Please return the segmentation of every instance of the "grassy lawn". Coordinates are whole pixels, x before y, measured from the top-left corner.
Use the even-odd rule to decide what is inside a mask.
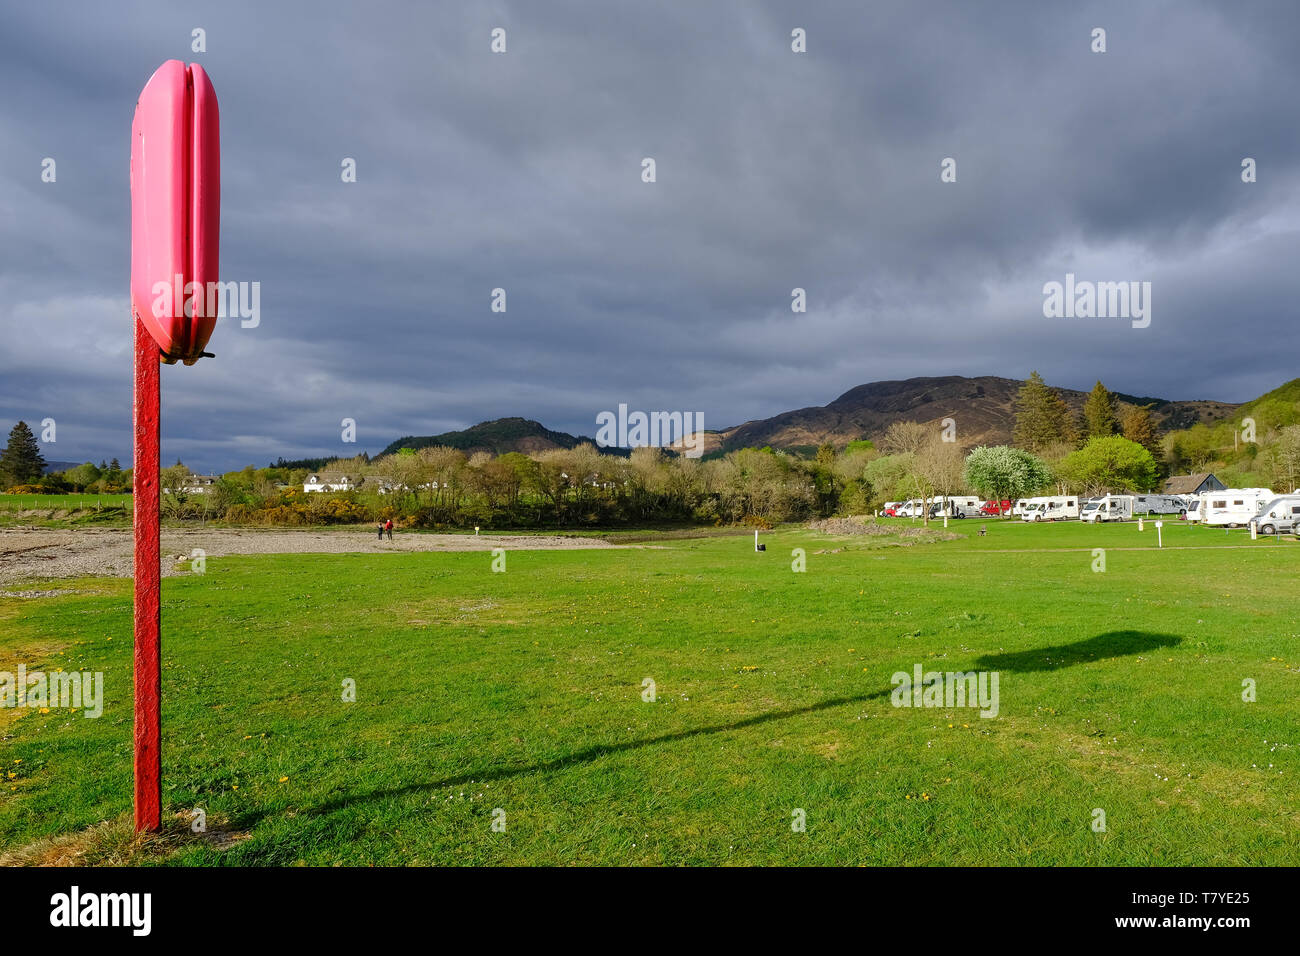
[[[78,494],[0,494],[0,509],[13,510],[123,508],[130,510],[132,499],[130,494]]]
[[[993,519],[952,523],[963,539],[902,545],[897,538],[831,537],[797,529],[764,534],[765,554],[743,537],[674,538],[642,550],[508,553],[506,573],[492,573],[487,552],[210,558],[206,575],[164,580],[164,807],[176,815],[201,806],[221,840],[192,836],[179,815],[156,845],[124,849],[131,796],[130,582],[100,579],[53,585],[85,592],[38,600],[0,599],[0,669],[42,665],[106,673],[104,717],[0,710],[0,854],[71,840],[85,863],[132,859],[183,864],[1156,864],[1300,864],[1300,671],[1299,544],[1165,522],[1164,551],[1135,526],[1028,525]],[[984,720],[972,709],[891,707],[891,675],[920,663],[928,669],[998,671],[999,716]],[[806,549],[807,573],[791,573],[791,549]],[[1258,702],[1242,702],[1243,679],[1256,680]],[[794,810],[806,811],[806,832],[791,831]],[[344,680],[355,680],[356,703],[341,700]],[[642,701],[644,678],[656,682],[657,700]],[[1093,832],[1094,808],[1105,810],[1106,832]],[[1094,548],[1106,548],[1104,573],[1094,572]],[[494,807],[505,811],[505,832],[492,830]]]
[[[116,527],[130,527],[132,518],[132,496],[128,494],[5,494],[0,494],[0,527],[29,526],[64,529],[89,526]]]

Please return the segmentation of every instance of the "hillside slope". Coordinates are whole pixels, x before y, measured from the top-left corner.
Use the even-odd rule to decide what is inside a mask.
[[[974,377],[944,376],[869,383],[851,389],[826,405],[799,409],[709,434],[706,438],[706,451],[728,451],[743,447],[805,448],[827,442],[838,445],[860,438],[877,439],[893,422],[910,421],[939,424],[945,417],[956,421],[958,440],[962,445],[1010,443],[1015,419],[1015,400],[1023,381],[993,376]],[[1161,431],[1187,427],[1198,422],[1214,422],[1232,415],[1239,406],[1230,403],[1202,400],[1175,401],[1115,393],[1122,402],[1149,405]],[[1075,414],[1080,412],[1088,393],[1070,389],[1057,389]]]

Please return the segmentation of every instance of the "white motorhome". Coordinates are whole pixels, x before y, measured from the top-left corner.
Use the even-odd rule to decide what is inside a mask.
[[[967,496],[938,496],[931,504],[931,517],[941,517],[961,518],[978,516],[983,501],[977,497]]]
[[[1032,520],[1031,511],[1035,511],[1041,504],[1045,503],[1048,499],[1044,497],[1032,497],[1018,500],[1013,507],[1013,513],[1018,513],[1022,520]]]
[[[896,516],[903,517],[915,517],[919,516],[923,503],[920,499],[910,499],[903,503],[896,512]]]
[[[1258,515],[1251,519],[1249,523],[1256,526],[1258,533],[1268,535],[1293,531],[1300,523],[1300,494],[1281,495],[1266,504]]]
[[[1086,523],[1095,523],[1130,520],[1134,513],[1134,496],[1122,495],[1107,495],[1101,498],[1091,500],[1085,503],[1080,516],[1080,520]]]
[[[1270,489],[1253,488],[1249,489],[1228,489],[1206,493],[1202,497],[1202,505],[1203,523],[1208,526],[1242,527],[1248,524],[1250,520],[1258,515],[1268,503],[1278,496]]]
[[[1021,516],[1023,521],[1047,521],[1077,519],[1080,515],[1078,498],[1073,496],[1048,496],[1028,499]]]
[[[1204,503],[1201,497],[1194,495],[1186,495],[1184,499],[1185,514],[1182,516],[1190,523],[1198,523],[1204,519]]]
[[[1182,499],[1177,496],[1152,494],[1133,496],[1133,514],[1166,515],[1177,515],[1186,510],[1186,506]]]

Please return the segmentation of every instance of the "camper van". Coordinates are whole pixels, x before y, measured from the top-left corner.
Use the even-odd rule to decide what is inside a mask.
[[[1201,497],[1194,495],[1188,495],[1183,497],[1185,511],[1182,516],[1182,518],[1190,523],[1198,523],[1204,519],[1203,502]]]
[[[882,514],[886,516],[897,516],[897,511],[903,503],[896,501],[886,501],[882,508]]]
[[[1011,513],[1014,517],[1023,517],[1024,509],[1030,499],[1017,499],[1012,506]]]
[[[1091,500],[1085,503],[1080,516],[1080,520],[1086,523],[1094,523],[1129,520],[1134,516],[1134,496],[1122,495],[1107,495],[1101,498]]]
[[[919,517],[923,503],[920,499],[910,499],[899,506],[895,513],[899,517]]]
[[[1179,515],[1186,509],[1186,505],[1180,497],[1168,495],[1134,495],[1133,514],[1162,515]]]
[[[1013,508],[1013,514],[1018,514],[1022,520],[1032,520],[1031,510],[1036,510],[1040,504],[1050,499],[1037,497],[1030,497],[1032,498],[1021,499],[1016,502]]]
[[[946,497],[940,496],[932,502],[930,510],[930,517],[935,518],[949,517],[954,518],[977,517],[983,502],[979,498],[967,496],[956,496]]]
[[[1023,521],[1047,521],[1077,519],[1080,515],[1078,499],[1072,496],[1052,496],[1028,499],[1021,516]]]
[[[1224,526],[1233,528],[1245,526],[1264,509],[1267,504],[1278,496],[1270,489],[1252,488],[1254,489],[1229,489],[1210,492],[1202,496],[1202,505],[1203,523],[1208,526]]]
[[[1300,524],[1300,494],[1291,494],[1277,497],[1265,505],[1258,516],[1252,518],[1249,523],[1256,526],[1258,533],[1268,535],[1295,530]]]

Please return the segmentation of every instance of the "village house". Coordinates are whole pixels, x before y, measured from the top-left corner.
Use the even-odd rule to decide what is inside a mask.
[[[377,486],[378,494],[383,495],[391,493],[411,491],[411,486],[393,479],[372,477],[366,482],[374,482]],[[416,490],[438,490],[439,482],[434,481],[416,485]]]
[[[1212,473],[1200,473],[1188,475],[1173,476],[1166,480],[1163,493],[1173,495],[1199,495],[1210,492],[1225,490],[1226,486]]]
[[[358,483],[354,483],[351,477],[347,475],[310,474],[303,486],[304,492],[345,492],[355,490]]]
[[[205,494],[212,490],[218,479],[216,475],[197,475],[191,474],[185,479],[185,483],[181,486],[180,491],[187,494]]]

